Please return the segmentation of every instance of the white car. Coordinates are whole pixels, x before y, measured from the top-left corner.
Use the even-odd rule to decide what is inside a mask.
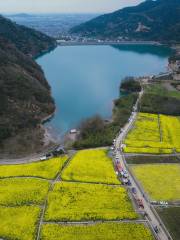
[[[46,158],[48,157],[44,156],[40,158],[41,161],[44,160],[48,159]]]

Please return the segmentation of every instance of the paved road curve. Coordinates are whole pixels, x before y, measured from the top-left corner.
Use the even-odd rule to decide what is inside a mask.
[[[143,91],[141,91],[139,95],[139,97],[135,106],[135,110],[136,112],[133,112],[128,123],[127,123],[123,129],[123,130],[119,135],[116,140],[116,146],[115,144],[117,154],[115,155],[119,157],[119,160],[122,166],[129,174],[129,178],[132,184],[131,188],[132,187],[136,188],[138,198],[143,199],[144,209],[148,216],[147,219],[149,223],[153,230],[156,225],[160,231],[157,233],[154,232],[155,235],[158,240],[167,240],[172,239],[168,232],[162,224],[163,223],[159,221],[161,220],[156,215],[153,210],[153,206],[151,206],[150,202],[145,197],[143,193],[143,191],[139,185],[135,180],[129,171],[123,154],[121,150],[121,145],[126,136],[128,132],[132,127],[136,119],[138,113],[137,113],[137,109],[139,101],[140,101],[143,94]]]

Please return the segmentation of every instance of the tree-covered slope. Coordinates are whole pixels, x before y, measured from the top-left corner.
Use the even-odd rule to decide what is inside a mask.
[[[8,137],[13,136],[17,133],[24,129],[35,128],[42,118],[47,116],[53,112],[54,108],[54,104],[52,99],[50,95],[50,88],[46,80],[40,67],[30,58],[25,55],[15,48],[12,44],[1,38],[0,39],[0,141]]]
[[[13,137],[25,130],[37,128],[42,119],[53,113],[54,109],[54,102],[51,96],[50,88],[41,68],[29,55],[35,56],[52,47],[55,47],[55,41],[45,35],[27,28],[22,27],[11,22],[10,21],[0,17],[0,144],[4,140],[10,137]]]
[[[42,33],[32,29],[22,26],[19,25],[1,16],[0,17],[0,36],[6,39],[7,39],[11,42],[21,51],[25,54],[29,54],[30,55],[35,56],[48,50],[56,45],[56,43],[54,39]]]
[[[75,27],[71,29],[71,33],[79,34],[85,36],[93,36],[101,38],[109,38],[111,39],[120,37],[132,39],[143,40],[170,41],[180,41],[180,0],[148,0],[134,7],[128,7],[117,11],[110,14],[106,14],[96,18],[90,21]]]

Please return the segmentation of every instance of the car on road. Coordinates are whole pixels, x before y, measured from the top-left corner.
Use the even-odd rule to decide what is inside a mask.
[[[155,225],[154,230],[157,234],[159,231],[158,227],[156,226]]]
[[[139,207],[140,208],[144,209],[144,205],[142,199],[137,199],[137,203]]]
[[[131,190],[133,194],[137,194],[137,191],[135,187],[134,186]]]

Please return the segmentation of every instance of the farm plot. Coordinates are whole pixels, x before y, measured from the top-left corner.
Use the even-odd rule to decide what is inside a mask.
[[[180,143],[180,117],[175,117],[163,115],[151,114],[143,113],[139,113],[137,120],[134,126],[128,135],[125,141],[126,146],[123,151],[127,153],[130,152],[139,153],[170,154],[175,150],[179,153]]]
[[[44,240],[51,240],[49,239],[58,240],[60,239],[65,240],[70,240],[68,239],[75,240],[115,240],[119,239],[130,240],[138,240],[142,239],[147,240],[152,240],[154,239],[151,234],[150,230],[144,225],[143,224],[127,223],[102,223],[104,224],[84,225],[75,225],[73,226],[67,225],[47,224],[44,225],[42,231],[42,235],[41,239]]]
[[[149,195],[152,200],[154,200],[163,201],[163,200],[172,202],[175,201],[180,201],[180,165],[178,164],[172,164],[174,165],[168,164],[165,165],[161,164],[147,164],[145,165],[137,165],[132,167],[132,170],[136,177],[140,182],[142,185],[144,189]]]
[[[17,207],[4,207],[0,206],[0,238],[7,239],[13,239],[30,240],[34,240],[35,238],[37,228],[37,224],[40,214],[40,208],[36,207],[29,206]]]
[[[47,180],[35,179],[27,179],[21,178],[23,179],[17,178],[11,178],[9,179],[0,179],[0,205],[7,206],[29,205],[32,204],[42,204],[48,191],[49,185],[50,185],[48,181]]]
[[[113,168],[112,160],[107,156],[107,151],[105,150],[82,150],[77,153],[74,157],[70,163],[70,164],[64,171],[62,175],[62,179],[64,180],[71,181],[92,182],[104,183],[113,184],[120,184],[115,174],[115,172]]]
[[[30,176],[39,177],[49,179],[54,179],[57,174],[59,171],[63,166],[67,159],[67,155],[63,157],[53,158],[49,160],[36,162],[27,164],[13,165],[0,165],[0,178],[20,176],[25,176],[23,177]]]
[[[48,206],[45,215],[45,221],[76,221],[97,220],[101,220],[130,219],[134,219],[138,217],[134,210],[129,199],[126,191],[123,187],[117,186],[111,186],[95,184],[79,183],[74,183],[60,182],[56,183],[53,191],[49,193],[48,200]]]
[[[180,238],[180,207],[176,207],[160,208],[156,208],[156,209],[161,218],[169,231],[174,240],[179,240]]]

